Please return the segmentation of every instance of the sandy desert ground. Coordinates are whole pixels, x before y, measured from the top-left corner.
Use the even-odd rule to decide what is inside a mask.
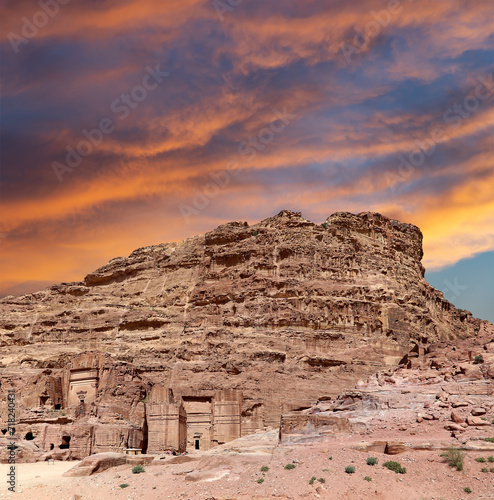
[[[278,445],[276,430],[232,442],[208,452],[198,452],[178,457],[166,456],[157,459],[140,474],[133,474],[130,465],[123,465],[89,477],[60,477],[63,473],[77,462],[57,462],[55,466],[44,463],[22,464],[19,468],[19,491],[14,498],[35,500],[144,499],[174,499],[207,500],[315,499],[444,500],[474,499],[494,500],[494,464],[487,459],[494,451],[482,452],[466,452],[464,471],[458,471],[448,466],[438,451],[411,451],[392,456],[355,450],[354,446],[363,440],[363,436],[340,436],[330,441],[305,445]],[[404,439],[419,441],[421,436],[412,431],[384,431],[373,433],[372,439]],[[397,474],[383,467],[383,462],[394,459],[407,469],[406,474]],[[432,424],[427,433],[427,440],[444,438],[440,430],[436,436]],[[366,459],[370,456],[376,457],[379,463],[374,466],[366,465]],[[356,470],[353,474],[344,473],[347,465],[353,465]],[[9,497],[14,494],[3,489],[0,497]],[[486,463],[479,463],[474,459],[482,456],[486,458]],[[286,464],[294,464],[293,470],[284,469]],[[493,472],[481,472],[487,466]],[[269,471],[261,472],[261,467],[269,467]],[[471,488],[471,493],[464,492],[465,487]]]

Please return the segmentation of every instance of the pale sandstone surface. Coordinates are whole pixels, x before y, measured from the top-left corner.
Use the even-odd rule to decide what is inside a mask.
[[[268,451],[265,441],[260,443],[261,451],[255,449],[251,441],[245,450],[238,439],[234,449],[220,451],[216,448],[208,452],[193,452],[189,457],[193,460],[182,463],[173,463],[169,457],[147,466],[143,474],[132,474],[130,465],[123,465],[90,477],[45,478],[40,467],[48,468],[45,463],[29,464],[40,469],[38,483],[30,485],[20,493],[16,493],[16,499],[55,500],[76,498],[80,500],[117,498],[122,499],[171,499],[204,500],[319,499],[349,499],[416,500],[438,498],[453,500],[467,499],[481,500],[493,499],[494,473],[481,473],[482,464],[475,462],[475,458],[494,454],[490,452],[468,451],[462,473],[450,468],[440,456],[440,450],[408,451],[391,457],[378,451],[367,452],[356,449],[360,435],[342,435],[340,438],[302,446],[277,445],[273,441]],[[407,470],[407,474],[399,475],[381,466],[387,460],[398,460]],[[390,440],[403,436],[403,432],[387,430],[377,434],[381,439]],[[365,459],[370,456],[378,458],[378,466],[368,466]],[[352,475],[345,474],[344,470],[347,465],[354,465],[357,471]],[[325,479],[325,484],[316,481],[311,485],[310,480],[313,476]],[[295,470],[285,470],[284,465],[294,462]],[[432,440],[437,426],[427,429]],[[471,488],[472,494],[467,495],[463,490],[467,486]],[[264,466],[270,467],[264,475],[259,469]],[[257,480],[263,477],[265,481],[260,485]],[[369,476],[373,481],[365,481],[364,476]],[[130,485],[122,490],[121,483]]]

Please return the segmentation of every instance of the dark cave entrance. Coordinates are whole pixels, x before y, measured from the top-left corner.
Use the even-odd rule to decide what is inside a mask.
[[[71,437],[69,436],[63,436],[62,439],[62,444],[58,447],[61,449],[69,449],[70,447],[70,443]]]

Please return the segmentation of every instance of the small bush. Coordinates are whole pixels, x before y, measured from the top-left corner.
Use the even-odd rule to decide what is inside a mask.
[[[317,479],[316,476],[312,476],[312,477],[309,482],[310,485],[314,484],[314,483],[316,480]]]
[[[319,478],[318,481],[319,482],[322,484],[324,484],[326,482],[324,478]]]
[[[464,492],[469,493],[473,492],[472,491],[469,487],[465,487],[464,490]]]
[[[490,470],[491,473],[494,473],[494,467],[491,467]]]
[[[330,460],[331,460],[334,458],[331,456],[327,458]]]
[[[330,470],[326,468],[321,471],[325,472],[329,472]]]
[[[262,466],[260,469],[261,472],[265,472],[269,471],[269,467],[265,466]]]
[[[489,456],[487,459],[488,462],[493,463],[494,463],[494,456]]]
[[[486,461],[487,460],[483,457],[479,457],[475,459],[475,461],[481,463],[485,463]]]
[[[143,466],[139,465],[132,467],[132,473],[137,474],[145,472],[145,470]]]
[[[487,437],[482,439],[487,442],[491,442],[494,443],[494,437]]]
[[[285,469],[290,470],[294,469],[297,466],[294,464],[288,464],[284,466]]]
[[[129,487],[129,484],[125,483],[118,485],[122,488],[126,488]]]
[[[350,465],[345,467],[345,471],[347,474],[351,474],[355,473],[355,469],[356,470],[354,466],[350,466]]]
[[[258,480],[257,478],[257,483],[260,484],[262,484],[264,482],[264,478],[259,478]]]
[[[404,474],[406,473],[406,468],[402,467],[400,463],[393,461],[388,461],[383,464],[384,468],[385,467],[395,472],[395,473]]]
[[[489,472],[489,469],[487,467],[483,467],[481,470],[481,472],[485,473]]]
[[[375,457],[368,457],[366,461],[367,465],[373,466],[377,464],[378,463],[378,459]]]
[[[441,454],[441,457],[445,457],[448,462],[450,467],[455,467],[459,471],[463,471],[463,462],[465,453],[461,451],[453,446],[450,446],[447,451]]]
[[[366,476],[365,475],[364,480],[369,482],[372,481],[372,478],[368,477],[370,476]]]
[[[479,354],[474,357],[473,363],[476,364],[480,364],[484,362],[483,357],[483,356]]]

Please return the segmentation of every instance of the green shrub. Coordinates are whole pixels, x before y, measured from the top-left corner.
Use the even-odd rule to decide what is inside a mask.
[[[269,467],[265,466],[262,466],[260,470],[261,472],[265,472],[269,471]]]
[[[489,469],[487,467],[483,467],[481,470],[481,472],[485,473],[489,472]]]
[[[483,457],[479,457],[475,459],[475,461],[481,463],[485,463],[486,461],[487,460]]]
[[[479,354],[474,357],[474,359],[473,363],[476,364],[480,364],[484,362],[483,357],[483,356]]]
[[[334,458],[331,456],[327,458],[330,460],[331,460]]]
[[[354,466],[353,466],[350,465],[345,467],[345,471],[347,474],[351,474],[355,473],[355,469],[356,470]]]
[[[372,481],[372,478],[368,477],[370,476],[366,476],[365,475],[364,480],[369,482]]]
[[[139,465],[132,467],[132,473],[137,474],[145,472],[145,470],[143,466]]]
[[[463,462],[465,453],[461,451],[453,446],[450,446],[447,451],[441,454],[441,457],[445,457],[448,462],[449,462],[449,466],[454,467],[459,471],[463,471]]]
[[[288,464],[284,466],[285,469],[290,470],[294,469],[296,466],[297,465],[290,463],[292,464]]]
[[[494,473],[494,467],[491,467],[490,470],[491,473]]]
[[[264,482],[264,478],[259,478],[258,480],[257,478],[257,483],[262,484]]]
[[[129,484],[125,483],[118,485],[122,488],[123,488],[129,487]]]
[[[490,442],[494,443],[494,437],[485,437],[487,438],[482,438],[484,441],[489,442]]]
[[[312,476],[312,477],[309,482],[310,485],[314,484],[314,483],[316,480],[317,479],[316,476]]]
[[[494,456],[489,456],[487,459],[488,462],[493,463],[494,463]]]
[[[402,467],[400,463],[393,461],[388,461],[383,464],[384,468],[385,467],[395,472],[395,473],[404,474],[406,473],[406,468]]]
[[[324,478],[319,478],[318,481],[319,482],[322,484],[324,484],[326,482]]]
[[[368,457],[366,461],[367,465],[373,466],[377,464],[378,463],[378,459],[375,457]]]
[[[469,493],[473,492],[472,491],[469,487],[465,487],[464,490],[464,492]]]

